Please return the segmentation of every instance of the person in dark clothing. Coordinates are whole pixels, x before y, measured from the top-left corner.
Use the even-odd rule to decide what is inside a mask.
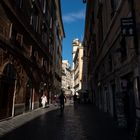
[[[74,94],[73,98],[74,104],[77,100],[77,96],[78,95]]]
[[[76,92],[73,97],[74,107],[77,107],[77,103],[78,103]]]
[[[61,89],[61,93],[59,97],[60,104],[60,108],[61,112],[62,113],[64,109],[64,105],[66,101],[66,98],[63,91]]]

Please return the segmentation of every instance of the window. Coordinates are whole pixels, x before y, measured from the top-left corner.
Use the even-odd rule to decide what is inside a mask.
[[[46,0],[42,0],[44,1],[43,6],[43,13],[47,12],[46,11]]]
[[[40,17],[36,16],[36,21],[35,30],[37,33],[39,26],[39,18]]]
[[[113,66],[112,63],[112,56],[110,54],[108,58],[109,67],[109,71],[112,71]]]
[[[136,107],[140,107],[140,97],[139,92],[140,94],[139,83],[139,77],[136,77],[134,80],[134,85],[135,95]]]
[[[39,0],[40,5],[43,12],[44,14],[46,11],[46,0]]]
[[[31,24],[36,32],[38,31],[39,22],[38,11],[38,10],[36,6],[32,5],[31,9],[32,7],[32,10],[30,18],[30,26]]]
[[[34,16],[36,15],[32,16],[32,14],[30,20],[30,25],[32,25],[34,30],[37,32],[38,28],[39,20],[38,16]]]
[[[98,20],[98,46],[100,47],[103,40],[103,21],[102,8],[103,6],[101,2],[99,5],[99,7],[97,16]]]
[[[52,22],[52,16],[50,19],[50,29],[52,29],[53,23],[52,24],[53,20]]]
[[[36,59],[37,61],[39,57],[38,55],[38,52],[36,51],[35,50],[34,55]]]
[[[17,32],[16,41],[17,45],[22,46],[23,44],[23,35],[22,35],[18,33]]]
[[[114,16],[115,12],[118,7],[119,4],[121,0],[110,0],[111,8],[112,12],[111,10],[111,18]]]
[[[30,21],[30,25],[32,25],[33,21],[33,16],[31,14]]]
[[[0,65],[4,64],[3,63],[3,51],[0,47]]]
[[[111,0],[111,19],[114,15],[115,11],[115,0]]]
[[[36,51],[32,49],[32,56],[31,57],[34,62],[36,62],[35,52]]]
[[[98,40],[99,48],[101,45],[102,40],[103,42],[103,26],[102,17],[102,13],[99,19],[98,26]]]
[[[31,58],[32,54],[32,45],[30,45],[29,48],[29,55]]]
[[[21,0],[15,0],[15,3],[18,8],[22,8],[23,1]]]
[[[125,61],[127,57],[127,53],[126,42],[125,38],[123,37],[120,42],[120,46],[121,58],[121,62]]]
[[[45,60],[43,60],[43,66],[45,69],[46,71],[47,69],[47,61]]]
[[[15,79],[16,77],[16,75],[14,67],[12,64],[8,63],[5,67],[3,71],[4,75],[5,75],[10,78]],[[20,72],[22,68],[19,66],[20,70]]]

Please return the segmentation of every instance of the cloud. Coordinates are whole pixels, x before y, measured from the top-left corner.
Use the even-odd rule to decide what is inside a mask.
[[[80,10],[80,11],[70,13],[63,15],[62,19],[63,17],[63,22],[68,23],[74,22],[78,20],[83,20],[85,17],[85,11],[84,10]]]

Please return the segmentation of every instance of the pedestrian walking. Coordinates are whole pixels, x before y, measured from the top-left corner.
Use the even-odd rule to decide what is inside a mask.
[[[47,102],[47,98],[45,94],[43,94],[43,96],[41,98],[41,103],[43,108],[45,108]]]
[[[61,113],[62,113],[64,109],[64,105],[66,101],[66,96],[65,98],[64,92],[65,91],[61,90],[61,93],[59,97],[60,107]]]
[[[76,92],[73,97],[74,107],[77,107],[77,97]]]

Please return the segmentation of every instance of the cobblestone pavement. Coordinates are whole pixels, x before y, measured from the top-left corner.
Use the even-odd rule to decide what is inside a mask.
[[[56,108],[47,112],[48,108],[44,109],[44,113],[42,113],[33,119],[28,120],[24,125],[21,125],[14,130],[6,134],[2,137],[0,139],[3,140],[38,140],[42,139],[47,140],[129,140],[128,136],[127,135],[124,130],[122,130],[115,128],[113,122],[110,117],[106,114],[101,112],[97,109],[91,105],[78,105],[75,109],[74,106],[70,105],[71,106],[66,106],[64,111],[61,115],[59,109],[55,110]],[[26,120],[30,115],[28,117],[27,115],[22,119]],[[34,116],[33,113],[32,116]]]

